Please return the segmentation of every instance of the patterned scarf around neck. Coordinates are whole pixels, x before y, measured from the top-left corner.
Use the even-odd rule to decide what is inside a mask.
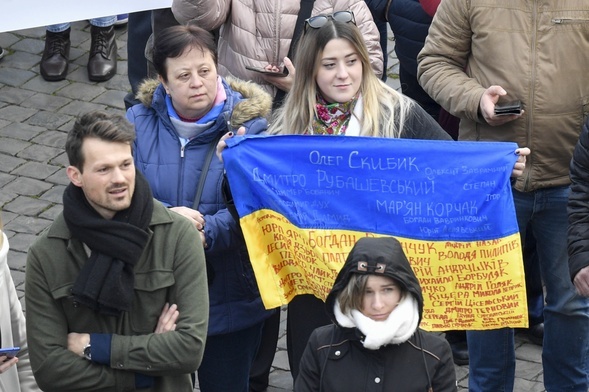
[[[153,213],[153,200],[150,188],[145,178],[136,170],[135,189],[130,207],[116,213],[112,220],[104,219],[88,202],[81,188],[70,183],[65,190],[63,198],[64,205],[63,210],[64,219],[73,237],[78,239],[90,248],[91,253],[74,284],[72,291],[75,300],[105,315],[119,316],[122,311],[130,311],[134,292],[134,266],[140,257],[149,237],[147,230]]]
[[[312,134],[319,135],[345,135],[346,130],[352,115],[353,110],[358,98],[358,95],[354,96],[350,101],[343,103],[327,103],[319,92],[317,95],[317,102],[315,105],[317,114],[313,120],[312,129]]]

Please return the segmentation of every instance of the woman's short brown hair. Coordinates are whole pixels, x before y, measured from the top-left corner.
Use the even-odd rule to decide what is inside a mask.
[[[209,32],[201,28],[191,24],[168,27],[155,37],[152,61],[155,69],[159,76],[167,83],[167,75],[166,60],[169,58],[175,58],[180,56],[187,50],[196,49],[200,50],[204,53],[209,52],[213,59],[215,66],[217,66],[217,47],[213,35]]]

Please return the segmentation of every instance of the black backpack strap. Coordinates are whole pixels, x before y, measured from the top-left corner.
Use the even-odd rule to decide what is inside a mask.
[[[288,54],[287,56],[292,60],[298,41],[302,34],[305,21],[311,16],[312,11],[315,0],[301,0],[299,13],[298,14],[292,39]],[[277,92],[274,98],[272,110],[282,106],[283,102],[286,92],[277,88]],[[283,73],[288,74],[288,70],[285,66]]]
[[[202,167],[201,174],[198,185],[193,205],[193,209],[197,210],[200,203],[201,198],[204,188],[205,182],[212,159],[213,155],[215,152],[217,144],[223,134],[219,132],[218,136],[212,141],[210,145]]]

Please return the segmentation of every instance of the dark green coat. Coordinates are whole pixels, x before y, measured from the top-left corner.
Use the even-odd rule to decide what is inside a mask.
[[[154,210],[149,229],[150,237],[142,255],[135,268],[135,293],[131,310],[118,317],[101,315],[88,308],[73,301],[70,291],[87,257],[83,244],[72,237],[61,213],[50,228],[41,235],[29,250],[26,271],[26,306],[28,337],[32,368],[39,386],[45,391],[135,391],[135,372],[155,377],[155,387],[140,391],[193,392],[190,375],[199,367],[203,354],[208,322],[208,296],[204,253],[195,228],[188,220],[168,210],[155,200]],[[67,350],[67,336],[69,332],[88,333],[112,333],[110,367],[93,363]],[[177,304],[180,314],[175,331],[162,334],[153,334],[160,314],[166,302]]]

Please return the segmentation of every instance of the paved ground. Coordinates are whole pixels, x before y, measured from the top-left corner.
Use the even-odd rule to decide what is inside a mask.
[[[128,91],[126,42],[127,36],[125,27],[117,30],[117,41],[119,48],[118,74],[106,83],[93,83],[88,80],[86,69],[90,39],[89,26],[84,22],[73,23],[70,71],[67,80],[49,83],[44,81],[39,74],[39,64],[44,45],[44,27],[0,34],[0,47],[8,48],[8,54],[0,63],[0,209],[11,247],[9,262],[17,289],[24,297],[24,274],[27,249],[39,233],[49,225],[62,208],[62,194],[67,181],[64,168],[67,164],[64,148],[66,133],[71,127],[73,119],[80,113],[96,109],[124,112],[123,98]],[[540,347],[530,344],[525,337],[517,336],[516,392],[530,392],[543,391]],[[276,392],[292,390],[292,381],[289,371],[286,353],[284,310],[281,335],[270,379],[271,386],[268,391]],[[400,85],[395,77],[398,63],[393,53],[389,57],[389,84],[398,89]],[[456,371],[460,391],[466,390],[468,381],[468,366],[457,367]],[[391,40],[389,50],[395,44]]]

